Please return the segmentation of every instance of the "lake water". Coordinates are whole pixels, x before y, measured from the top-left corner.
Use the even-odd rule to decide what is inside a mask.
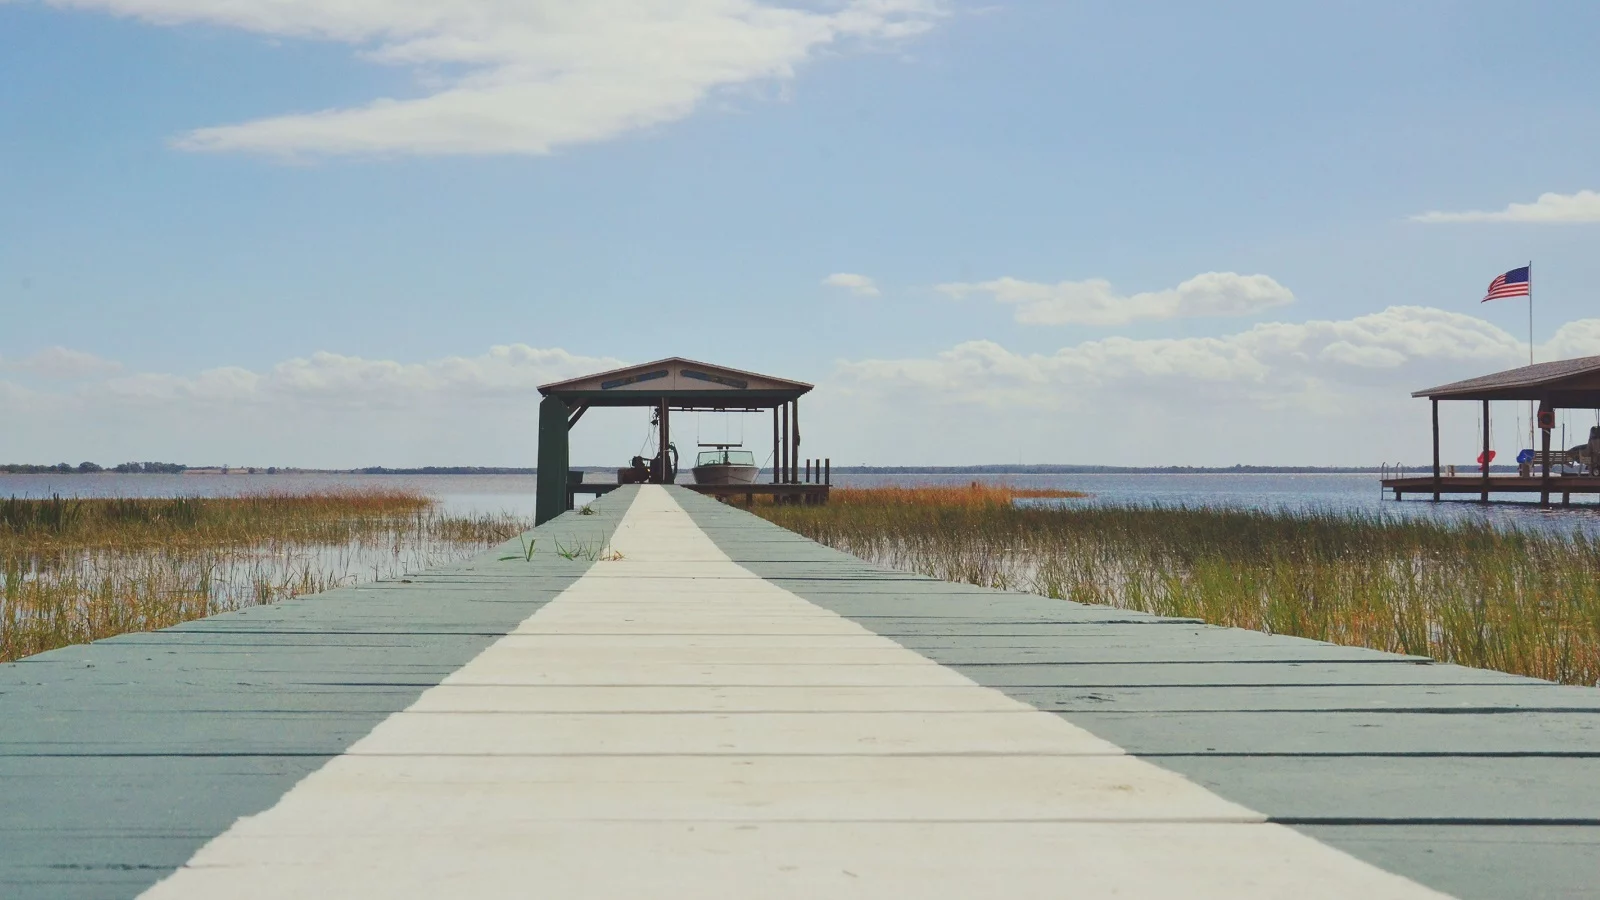
[[[1600,533],[1600,507],[1585,505],[1547,511],[1527,503],[1497,501],[1486,506],[1473,502],[1392,501],[1381,498],[1376,474],[1216,474],[928,475],[834,475],[835,485],[858,486],[893,484],[964,484],[975,480],[1002,481],[1021,487],[1077,490],[1092,494],[1092,503],[1246,507],[1268,509],[1325,509],[1450,519],[1477,518],[1520,527]],[[0,475],[0,497],[97,496],[222,496],[256,492],[291,492],[343,488],[406,488],[438,498],[446,512],[533,514],[536,478],[524,475],[367,475],[320,473],[260,474],[128,475],[107,473],[91,475]]]
[[[509,513],[531,517],[534,512],[535,476],[518,475],[368,475],[337,473],[131,475],[110,473],[84,475],[47,474],[31,475],[0,474],[0,497],[43,498],[56,494],[66,497],[158,497],[189,496],[208,497],[270,492],[292,493],[342,489],[410,489],[438,499],[446,513]]]

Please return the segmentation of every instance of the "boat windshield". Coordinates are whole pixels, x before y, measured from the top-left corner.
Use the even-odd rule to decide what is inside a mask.
[[[722,465],[755,466],[753,451],[732,449],[716,449],[700,452],[697,457],[696,466]]]

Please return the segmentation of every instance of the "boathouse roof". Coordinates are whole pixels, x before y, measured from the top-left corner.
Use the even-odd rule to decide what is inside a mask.
[[[1572,408],[1600,408],[1600,355],[1530,365],[1413,392],[1412,396],[1440,400],[1523,400],[1548,402],[1557,407]]]
[[[542,385],[538,389],[542,395],[557,397],[567,402],[598,406],[653,406],[664,400],[670,405],[696,407],[741,406],[751,408],[768,408],[796,399],[814,388],[810,384],[679,357],[674,357]]]

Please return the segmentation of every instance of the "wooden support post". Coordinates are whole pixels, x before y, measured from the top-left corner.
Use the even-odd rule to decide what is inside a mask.
[[[1482,486],[1480,502],[1488,502],[1489,498],[1490,461],[1490,403],[1487,399],[1482,404],[1482,437],[1483,441],[1482,458]]]
[[[798,454],[801,441],[798,410],[798,397],[792,402],[792,447],[791,451],[792,479],[793,483],[799,483],[800,477]]]
[[[772,407],[773,417],[772,483],[777,484],[780,478],[780,461],[781,457],[780,440],[779,409],[776,405]]]
[[[1441,498],[1441,467],[1440,444],[1439,402],[1436,398],[1431,400],[1432,414],[1433,478],[1434,482],[1433,501],[1438,502]]]
[[[1542,455],[1541,490],[1541,506],[1548,506],[1551,490],[1550,453],[1551,429],[1545,426],[1553,420],[1553,411],[1549,405],[1549,401],[1540,404],[1538,419],[1540,423]]]
[[[667,402],[664,397],[658,403],[658,460],[656,470],[653,474],[655,483],[664,485],[668,480],[669,411]]]
[[[824,484],[831,486],[831,458],[824,458]]]
[[[570,410],[563,401],[555,397],[546,397],[540,402],[536,492],[535,524],[542,524],[566,511],[568,502],[567,477],[569,460],[568,425]]]
[[[788,466],[790,441],[789,436],[789,405],[786,401],[783,405],[782,414],[782,448],[779,460],[780,475],[779,483],[788,483]]]

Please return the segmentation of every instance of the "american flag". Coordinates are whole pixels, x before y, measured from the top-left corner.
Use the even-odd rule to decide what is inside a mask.
[[[1481,302],[1519,296],[1531,296],[1531,266],[1523,266],[1509,271],[1495,278],[1490,284],[1486,295]]]

